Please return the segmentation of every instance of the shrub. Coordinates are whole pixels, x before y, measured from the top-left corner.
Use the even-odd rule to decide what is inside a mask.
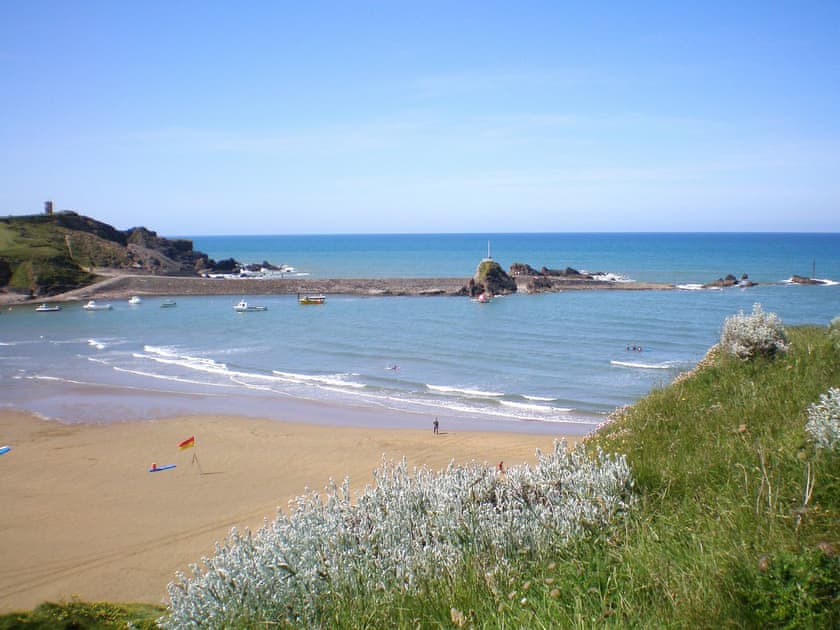
[[[806,430],[814,441],[817,447],[830,450],[840,449],[840,388],[830,388],[827,393],[820,396],[819,402],[812,404],[808,409],[808,420],[806,424]]]
[[[633,500],[630,470],[624,458],[599,453],[592,459],[580,446],[569,452],[561,441],[548,456],[538,452],[537,466],[514,467],[502,473],[482,465],[453,466],[435,475],[426,468],[409,473],[405,464],[384,464],[375,473],[376,484],[363,492],[353,504],[348,483],[328,486],[324,500],[316,493],[300,497],[290,517],[282,513],[254,535],[233,532],[225,545],[217,544],[215,556],[203,559],[204,568],[192,565],[193,578],[181,574],[169,585],[170,615],[161,621],[164,627],[183,628],[245,627],[267,621],[299,627],[318,627],[331,597],[351,593],[354,598],[386,598],[421,592],[426,583],[443,575],[456,575],[470,562],[483,570],[494,571],[523,556],[540,557],[558,544],[603,528]]]
[[[766,356],[771,357],[788,349],[786,332],[780,318],[774,313],[764,313],[760,304],[756,303],[753,308],[752,314],[747,315],[742,312],[727,318],[724,323],[720,340],[721,346],[729,353],[741,359],[748,360],[760,356]]]
[[[840,316],[837,316],[830,322],[829,327],[829,336],[832,341],[835,348],[840,350]]]
[[[808,549],[797,553],[784,551],[764,559],[752,589],[746,593],[746,599],[751,608],[758,628],[835,628],[840,616],[837,611],[837,603],[840,596],[840,559],[817,549]]]

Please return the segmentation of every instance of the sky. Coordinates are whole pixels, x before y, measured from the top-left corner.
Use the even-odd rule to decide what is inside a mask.
[[[840,2],[629,2],[372,0],[283,2],[0,0],[0,215],[41,213],[45,199],[124,229],[143,225],[163,235],[502,232],[706,231],[840,231]]]

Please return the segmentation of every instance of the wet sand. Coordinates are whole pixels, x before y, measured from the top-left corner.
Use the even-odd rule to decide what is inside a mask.
[[[460,463],[476,460],[494,466],[502,459],[507,466],[534,461],[535,449],[550,450],[556,436],[542,434],[452,431],[442,424],[438,437],[429,430],[368,428],[280,422],[273,420],[207,415],[158,420],[90,425],[45,421],[21,412],[1,411],[0,416],[0,445],[12,446],[0,459],[0,536],[3,560],[0,564],[0,612],[32,608],[42,602],[71,599],[165,603],[167,584],[178,570],[188,572],[189,565],[212,553],[214,542],[223,540],[232,526],[255,529],[308,488],[321,490],[331,478],[341,480],[348,475],[357,491],[370,482],[384,455],[389,459],[407,458],[410,465],[441,469],[453,460]],[[181,451],[176,444],[194,434],[197,447]],[[151,464],[176,464],[176,468],[154,473],[147,472]]]

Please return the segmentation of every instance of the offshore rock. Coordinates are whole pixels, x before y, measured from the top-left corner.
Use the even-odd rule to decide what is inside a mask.
[[[790,280],[790,282],[798,284],[813,285],[818,285],[825,284],[825,282],[821,280],[801,276],[797,275],[793,275]]]
[[[703,285],[703,288],[728,288],[737,286],[740,287],[750,287],[756,284],[749,280],[748,276],[745,272],[739,281],[734,275],[729,274],[724,278],[719,278]]]
[[[487,293],[491,295],[503,295],[517,292],[517,287],[516,283],[502,268],[499,263],[489,258],[485,258],[479,265],[474,276],[470,281],[466,289],[467,294],[471,297],[476,297],[483,293]]]

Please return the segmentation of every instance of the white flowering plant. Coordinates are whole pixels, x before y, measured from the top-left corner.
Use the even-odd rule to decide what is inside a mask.
[[[765,313],[760,304],[755,303],[751,314],[746,314],[742,311],[735,315],[727,317],[723,325],[720,340],[721,347],[727,352],[741,359],[748,360],[760,356],[772,356],[788,351],[788,342],[786,332],[781,320],[776,313]]]
[[[160,621],[164,628],[210,628],[243,627],[267,621],[301,627],[318,627],[324,624],[319,615],[324,600],[337,593],[377,593],[377,597],[416,592],[427,579],[444,574],[454,575],[469,562],[478,562],[491,572],[523,556],[540,557],[558,544],[607,527],[634,502],[632,477],[625,457],[602,453],[588,454],[581,445],[569,450],[564,442],[556,442],[552,453],[537,453],[537,463],[501,471],[478,464],[450,466],[437,474],[425,468],[409,471],[404,460],[397,464],[385,461],[375,473],[375,484],[367,487],[353,503],[348,481],[328,486],[323,497],[315,492],[297,497],[289,516],[281,512],[255,534],[232,532],[225,544],[217,544],[215,555],[192,567],[192,578],[179,573],[169,587],[169,613]]]
[[[819,401],[809,406],[808,411],[808,419],[805,428],[817,447],[829,450],[840,450],[840,388],[830,388],[826,394],[820,395]]]

